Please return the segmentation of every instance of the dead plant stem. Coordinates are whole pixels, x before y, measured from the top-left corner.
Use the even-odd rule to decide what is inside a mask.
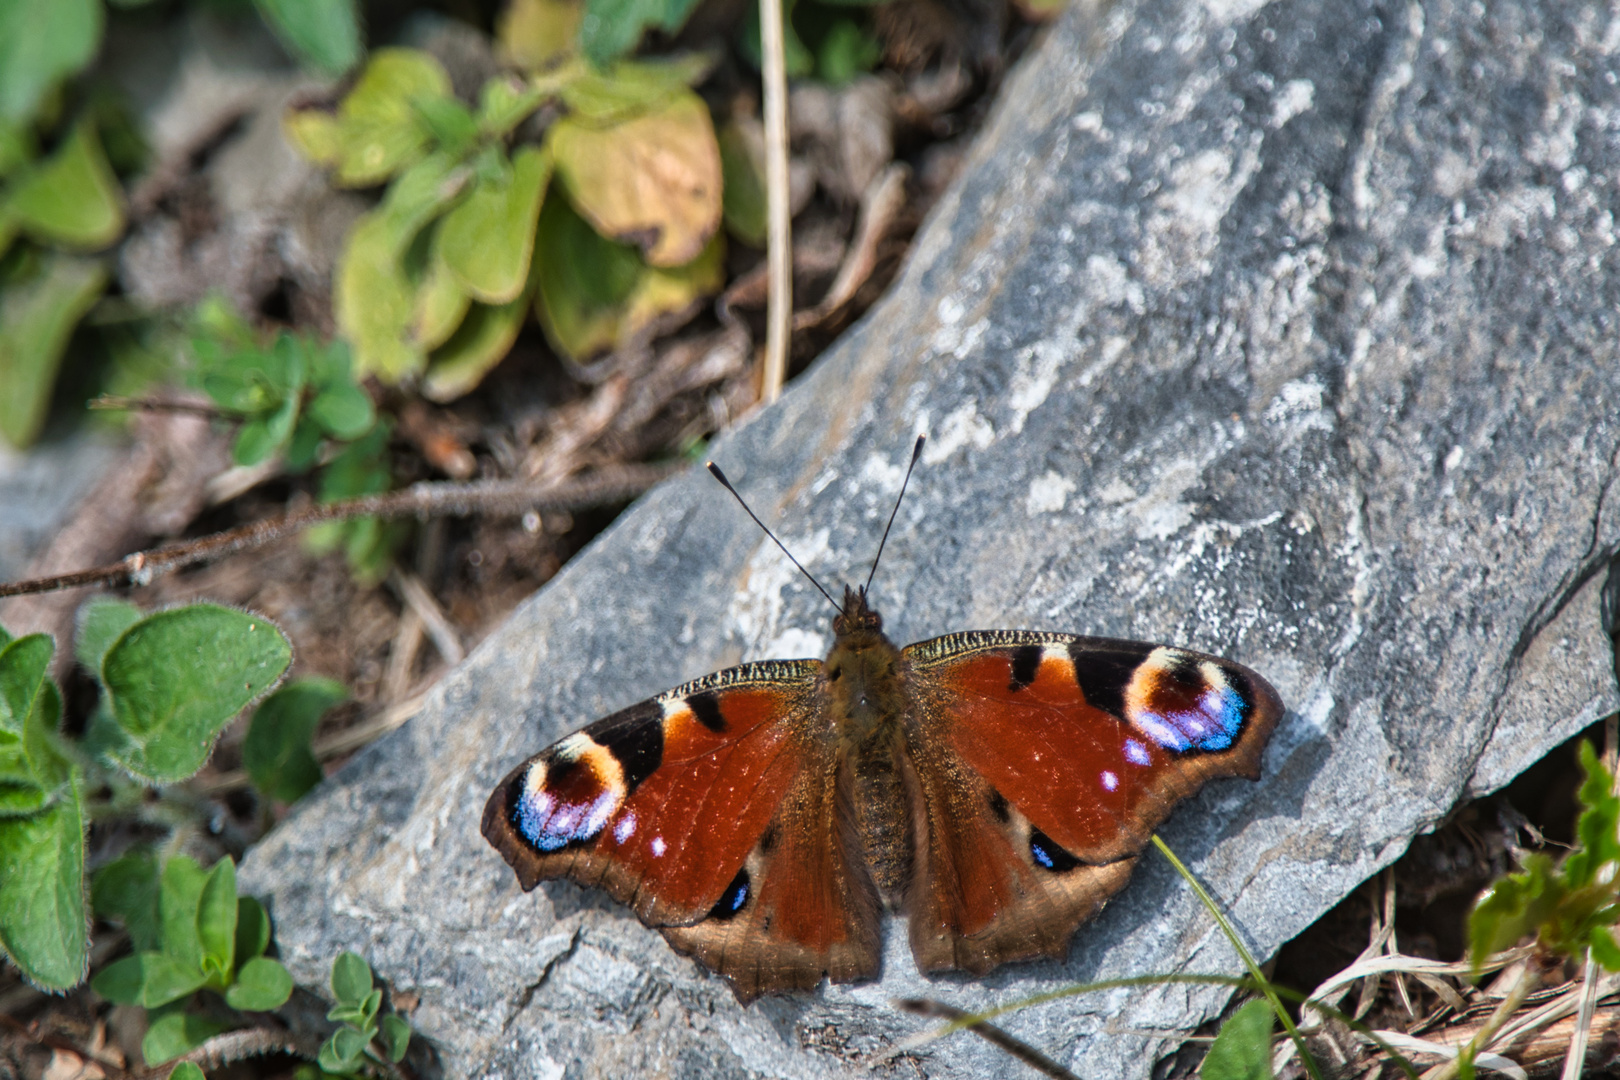
[[[391,518],[483,515],[510,516],[530,510],[573,511],[632,499],[675,471],[676,465],[627,465],[603,469],[589,475],[556,481],[490,480],[461,483],[423,482],[395,492],[309,506],[234,529],[131,554],[112,564],[61,575],[0,584],[0,598],[89,586],[143,586],[169,572],[263,546],[318,523],[369,517]]]
[[[792,320],[792,250],[788,155],[787,98],[785,66],[783,0],[759,0],[761,26],[763,101],[766,158],[768,290],[766,344],[761,395],[762,402],[768,404],[779,396],[785,379]]]
[[[1533,955],[1525,959],[1525,966],[1504,999],[1483,1025],[1455,1057],[1424,1073],[1422,1080],[1451,1080],[1459,1074],[1461,1060],[1465,1054],[1471,1057],[1490,1046],[1496,1035],[1518,1010],[1540,979],[1541,968],[1537,957]]]

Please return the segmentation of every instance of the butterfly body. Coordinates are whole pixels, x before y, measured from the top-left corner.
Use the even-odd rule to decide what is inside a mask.
[[[889,641],[863,590],[847,590],[826,660],[760,661],[710,675],[595,722],[522,763],[497,786],[486,804],[482,830],[529,890],[544,879],[565,878],[606,891],[678,948],[729,979],[739,998],[878,975],[883,908],[904,912],[919,969],[984,972],[1003,962],[1064,954],[1074,930],[1123,887],[1154,826],[1210,778],[1258,775],[1261,750],[1284,710],[1274,690],[1252,670],[1205,654],[1148,644],[1025,630],[957,633],[899,649]]]

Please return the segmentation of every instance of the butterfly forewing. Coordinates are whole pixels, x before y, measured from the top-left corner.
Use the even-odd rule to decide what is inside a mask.
[[[769,661],[721,671],[595,722],[527,760],[498,785],[485,807],[483,833],[513,867],[525,889],[559,876],[606,890],[674,944],[727,976],[744,1000],[766,991],[814,986],[825,974],[847,980],[876,972],[877,905],[865,868],[856,861],[837,804],[844,794],[819,661]]]

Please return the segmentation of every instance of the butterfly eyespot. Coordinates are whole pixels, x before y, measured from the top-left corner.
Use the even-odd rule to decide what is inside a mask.
[[[709,918],[722,921],[728,920],[736,916],[747,903],[750,895],[750,879],[746,866],[738,872],[709,913]]]
[[[1031,856],[1039,866],[1056,873],[1062,873],[1081,865],[1079,860],[1069,852],[1058,845],[1038,829],[1031,829],[1029,847]]]

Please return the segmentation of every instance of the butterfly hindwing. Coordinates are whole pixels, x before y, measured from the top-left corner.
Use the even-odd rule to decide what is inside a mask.
[[[527,760],[498,785],[485,807],[482,831],[516,872],[524,889],[558,876],[603,889],[673,943],[728,977],[745,1000],[765,991],[813,986],[826,973],[846,979],[876,972],[877,911],[864,868],[852,857],[837,803],[848,784],[840,778],[819,661],[767,661],[719,672],[597,721]]]
[[[1258,777],[1260,753],[1283,711],[1279,698],[1264,680],[1242,666],[1197,652],[1133,642],[1021,631],[994,631],[951,635],[904,649],[909,708],[903,726],[914,773],[915,817],[927,824],[922,858],[907,902],[914,952],[924,969],[959,967],[980,972],[1007,960],[1061,954],[1074,930],[1126,882],[1135,856],[1176,803],[1218,776]]]

